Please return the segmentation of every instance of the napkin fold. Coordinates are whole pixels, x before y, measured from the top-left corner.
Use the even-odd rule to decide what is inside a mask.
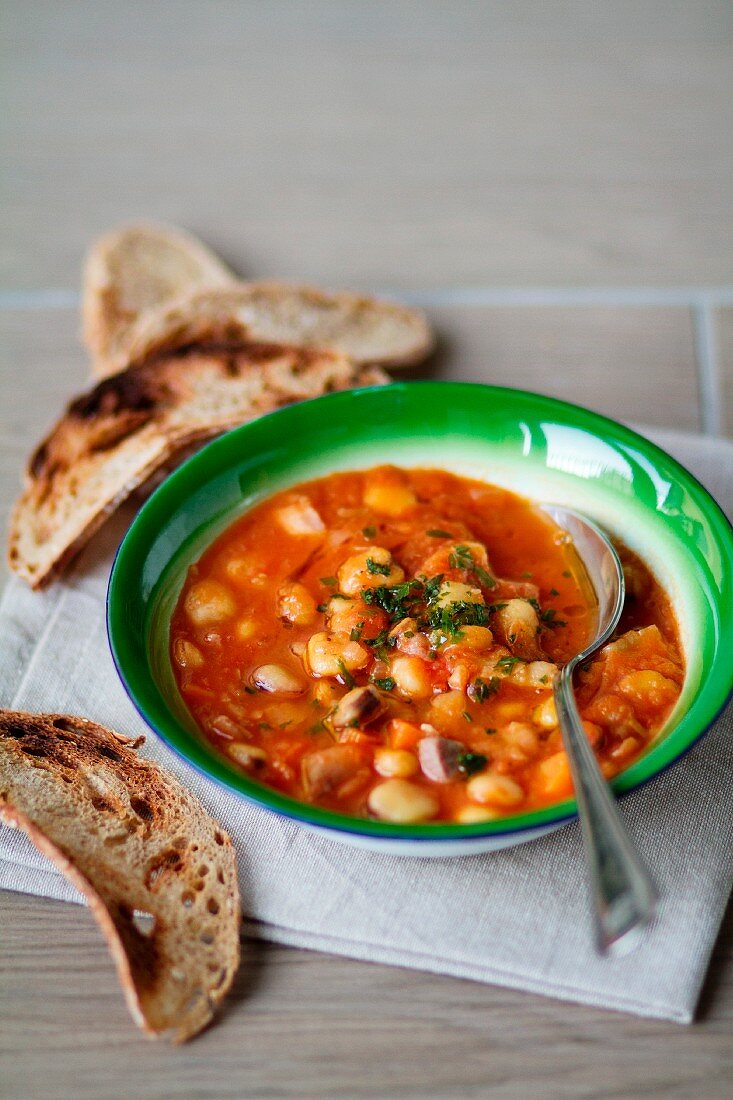
[[[622,813],[645,861],[653,868],[663,898],[655,924],[636,953],[621,959],[599,959],[593,949],[580,830],[575,822],[550,835],[499,853],[438,860],[397,857],[349,848],[245,802],[193,771],[150,733],[142,752],[179,777],[231,834],[237,851],[247,932],[269,940],[374,961],[464,977],[594,1005],[683,1022],[691,1020],[733,881],[733,710],[728,710],[682,762],[623,800]],[[109,522],[65,580],[39,595],[11,579],[0,605],[0,705],[19,710],[77,713],[130,735],[139,733],[142,723],[119,682],[108,649],[105,624],[106,584],[114,550],[132,513],[128,510]],[[84,900],[20,832],[0,826],[0,887],[75,902]],[[733,445],[723,441],[647,429],[647,433],[692,470],[730,514],[733,510]]]

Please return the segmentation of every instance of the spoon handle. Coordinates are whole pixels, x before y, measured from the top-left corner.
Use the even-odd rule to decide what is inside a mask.
[[[575,699],[572,682],[575,663],[571,662],[562,669],[555,686],[555,700],[559,723],[571,767],[591,882],[595,915],[597,947],[600,953],[625,952],[634,948],[643,929],[653,917],[657,893],[650,875],[637,852],[621,819],[616,802],[599,766],[584,730]]]

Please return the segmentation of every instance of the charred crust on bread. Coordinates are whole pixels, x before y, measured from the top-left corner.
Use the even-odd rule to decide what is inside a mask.
[[[240,909],[235,855],[230,839],[179,782],[137,754],[143,737],[128,738],[86,719],[56,714],[33,714],[0,710],[0,819],[21,828],[85,896],[107,939],[131,1011],[138,1024],[151,1034],[183,1041],[205,1027],[231,984],[239,962]]]

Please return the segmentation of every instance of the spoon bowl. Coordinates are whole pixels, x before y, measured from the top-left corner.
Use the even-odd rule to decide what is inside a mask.
[[[619,622],[624,605],[625,591],[624,575],[620,560],[610,540],[595,524],[577,512],[557,505],[545,505],[541,509],[571,537],[576,552],[596,597],[598,611],[594,636],[583,650],[566,663],[556,680],[554,694],[559,723],[572,774],[585,848],[594,908],[597,947],[600,953],[626,953],[639,943],[640,933],[653,917],[657,893],[650,875],[633,845],[623,823],[616,803],[586,736],[573,691],[573,675],[579,665],[594,655],[612,636]]]

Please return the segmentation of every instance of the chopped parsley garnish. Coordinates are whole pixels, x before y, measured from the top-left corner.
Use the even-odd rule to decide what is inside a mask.
[[[496,733],[496,728],[485,727],[485,733],[488,735],[492,735]]]
[[[292,724],[292,720],[288,720],[279,724],[279,729],[284,729],[288,727],[288,726]]]
[[[373,558],[369,557],[366,560],[367,570],[368,574],[377,575],[389,576],[391,569],[390,565],[377,562]]]
[[[469,687],[468,692],[469,696],[475,701],[479,703],[483,703],[490,697],[498,692],[501,686],[501,680],[497,677],[493,677],[488,681],[478,676]]]
[[[436,538],[441,539],[449,539],[454,537],[450,533],[444,530],[440,529],[431,529],[426,532],[428,537]]]
[[[511,672],[518,663],[525,663],[522,658],[507,655],[500,658],[497,663],[496,667],[502,670],[502,671]]]
[[[388,649],[393,647],[396,643],[397,638],[390,638],[388,630],[385,628],[372,638],[361,638],[362,642],[371,648],[376,656],[384,660],[388,659],[389,655]]]
[[[372,678],[372,683],[377,687],[384,691],[389,692],[395,688],[396,684],[395,680],[391,677],[385,677],[381,678]]]
[[[376,536],[377,530],[375,526],[367,526],[362,529],[363,536],[368,539],[374,538]]]
[[[254,695],[258,694],[259,689],[257,687],[249,685],[245,685],[244,689],[247,694]]]
[[[453,569],[472,569],[474,565],[473,556],[468,546],[458,544],[449,556],[449,566]]]
[[[309,733],[314,734],[321,731],[325,729],[325,725],[322,719],[314,724],[309,728]]]
[[[481,584],[490,589],[496,586],[496,580],[481,566],[475,563],[472,553],[469,547],[465,545],[457,545],[454,550],[449,556],[449,566],[453,569],[462,569],[470,572],[474,574]]]
[[[430,578],[421,577],[419,582],[423,584],[424,596],[424,600],[427,604],[433,602],[437,597],[443,584],[444,574],[437,574]]]
[[[473,721],[471,714],[467,711],[463,711],[462,714],[463,719],[469,723]]]
[[[319,613],[323,613],[327,610],[328,606],[328,601],[317,605],[317,610]]]
[[[444,575],[438,574],[429,578],[421,576],[416,579],[394,586],[381,585],[362,591],[362,598],[368,605],[378,607],[387,612],[393,624],[409,617],[416,620],[419,629],[438,631],[446,637],[459,637],[461,626],[486,625],[492,612],[505,605],[499,604],[487,606],[482,603],[473,603],[466,601],[457,601],[446,606],[436,606],[443,585]]]
[[[533,575],[532,572],[528,571],[524,571],[519,575],[521,579],[531,579]]]
[[[488,761],[486,756],[482,754],[468,751],[459,755],[457,761],[460,772],[466,776],[472,776],[483,770]]]
[[[258,723],[258,725],[259,729],[264,730],[268,730],[272,729],[272,726],[268,723],[263,721]]]
[[[337,662],[340,671],[340,675],[346,687],[350,689],[355,686],[356,682],[354,678],[346,666],[342,658],[339,658]]]
[[[350,641],[360,641],[364,624],[362,623],[357,626],[351,629],[349,637],[350,637]]]
[[[486,605],[464,601],[457,601],[444,607],[429,610],[427,618],[429,624],[433,629],[442,631],[445,635],[455,637],[459,635],[461,626],[486,625],[490,616],[490,609]]]
[[[540,620],[546,627],[554,629],[566,626],[568,622],[556,618],[557,612],[553,607],[544,611],[540,615]]]
[[[562,576],[568,578],[572,578],[572,574],[570,570],[564,570],[562,574]]]
[[[364,602],[371,606],[376,606],[386,611],[394,623],[409,616],[412,606],[419,598],[419,593],[423,587],[419,581],[414,580],[394,586],[388,586],[380,585],[373,588],[363,590],[362,595]]]
[[[327,576],[320,578],[320,583],[325,586],[330,587],[334,587],[338,584],[336,576]]]
[[[555,597],[559,595],[560,594],[558,590],[554,587],[550,589],[549,594],[551,597]]]
[[[484,587],[491,589],[495,587],[497,583],[494,577],[489,574],[486,570],[479,566],[475,566],[473,570],[474,573]]]

